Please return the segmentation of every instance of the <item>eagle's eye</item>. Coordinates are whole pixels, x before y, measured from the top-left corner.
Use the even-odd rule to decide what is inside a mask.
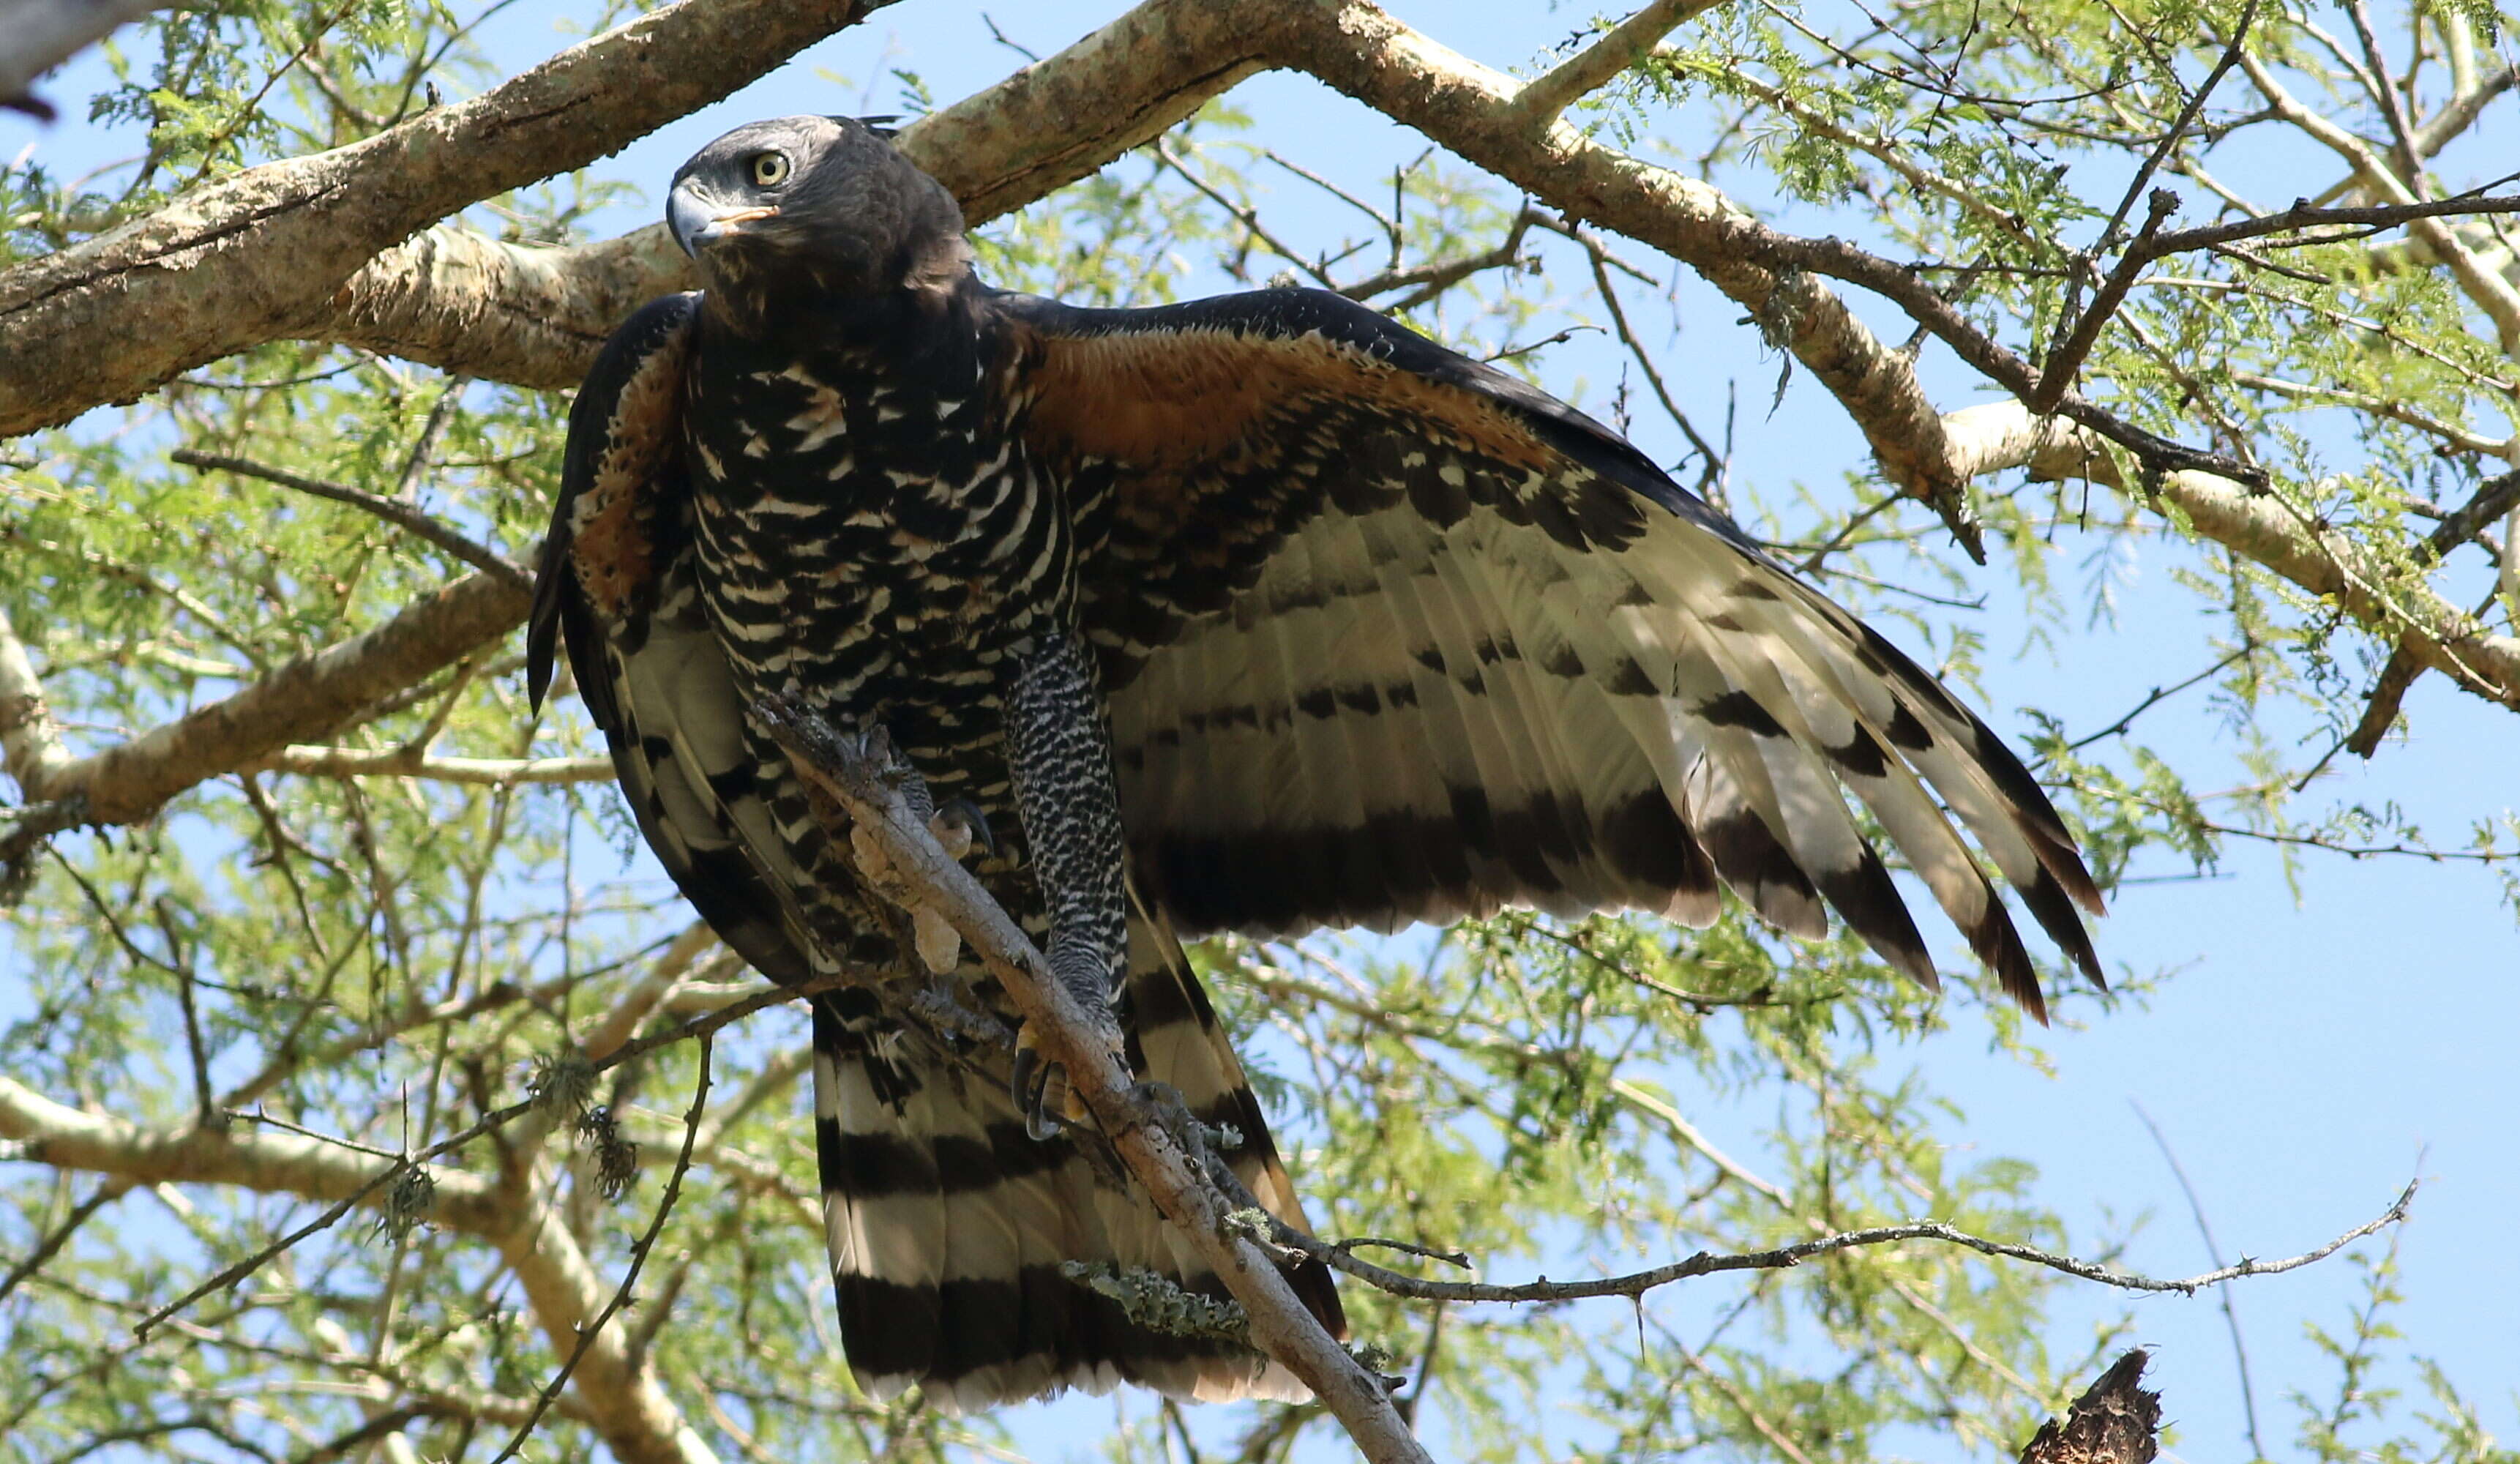
[[[774,187],[787,180],[791,170],[791,164],[787,155],[773,151],[754,155],[748,163],[751,182],[760,187]]]

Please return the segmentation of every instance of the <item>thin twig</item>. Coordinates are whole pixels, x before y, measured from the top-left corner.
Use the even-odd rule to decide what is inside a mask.
[[[684,1142],[660,1201],[645,1231],[633,1245],[623,1278],[595,1320],[580,1328],[576,1348],[537,1395],[532,1410],[490,1464],[502,1464],[516,1456],[553,1403],[596,1337],[626,1303],[665,1222],[679,1201],[682,1183],[690,1168],[711,1080],[712,1037],[704,1032],[698,1037],[698,1075],[692,1105],[686,1112]]]
[[[2025,402],[2033,412],[2043,414],[2053,410],[2096,340],[2098,333],[2122,302],[2147,258],[2142,250],[2157,234],[2162,223],[2177,210],[2180,201],[2176,194],[2164,188],[2149,196],[2147,216],[2138,233],[2094,297],[2090,307],[2079,316],[2070,335],[2051,353],[2036,387]]]
[[[530,1097],[490,1112],[459,1133],[388,1165],[311,1221],[226,1268],[142,1319],[133,1330],[142,1337],[203,1296],[229,1289],[305,1238],[327,1229],[384,1186],[420,1167],[456,1150],[536,1109],[540,1099]],[[705,1037],[742,1017],[768,1006],[805,997],[840,984],[842,978],[834,976],[795,986],[773,988],[657,1034],[632,1041],[591,1065],[598,1074],[675,1042]]]
[[[2194,122],[2213,91],[2241,58],[2243,43],[2252,24],[2258,0],[2249,0],[2220,60],[2193,94],[2189,96],[2172,126],[2163,133],[2132,180],[2101,234],[2094,252],[2111,247],[2135,204],[2164,160]],[[2067,320],[2076,320],[2076,334],[2089,315],[2076,319],[2075,305],[2082,276],[2075,274],[2057,329],[2063,334]],[[2068,354],[2061,346],[2050,353],[2048,375],[2053,377],[2054,363]],[[2096,299],[2091,313],[2102,313]],[[2043,392],[2048,384],[2043,379]]]
[[[349,485],[314,479],[239,457],[179,448],[168,455],[174,463],[209,471],[224,471],[259,480],[356,508],[425,539],[467,564],[517,588],[530,591],[533,577],[520,567],[411,505],[377,495]]]
[[[27,1278],[38,1270],[67,1245],[80,1227],[103,1209],[134,1188],[136,1181],[120,1176],[106,1176],[87,1199],[80,1202],[55,1226],[4,1276],[0,1276],[0,1301],[4,1301]]]
[[[2421,1181],[2412,1181],[2384,1213],[2302,1255],[2270,1261],[2249,1258],[2199,1275],[2177,1279],[2148,1278],[2065,1255],[1978,1236],[1942,1222],[1913,1222],[1842,1232],[1766,1251],[1724,1255],[1704,1253],[1660,1267],[1625,1275],[1571,1282],[1538,1281],[1516,1285],[1426,1281],[1357,1259],[1349,1251],[1280,1224],[1272,1229],[1273,1239],[1399,1297],[1449,1302],[1546,1303],[1607,1297],[1633,1298],[1676,1281],[1716,1272],[1789,1268],[1814,1258],[1843,1251],[1914,1240],[1931,1240],[2049,1268],[2089,1281],[2136,1292],[2187,1294],[2236,1278],[2285,1272],[2318,1262],[2358,1239],[2404,1220]]]
[[[2243,1398],[2246,1427],[2254,1459],[2264,1460],[2272,1457],[2264,1445],[2255,1405],[2251,1371],[2231,1288],[2226,1284],[2216,1290],[2230,1336]],[[2184,1196],[2213,1264],[2219,1268],[2225,1263],[2200,1200],[2168,1139],[2138,1101],[2130,1104],[2155,1141]]]
[[[2246,643],[2213,664],[2174,684],[2154,687],[2140,702],[2109,725],[2067,744],[2064,751],[2073,752],[2128,730],[2132,723],[2155,706],[2216,675],[2251,654],[2257,649],[2254,643]],[[2049,759],[2043,757],[2034,762],[2034,767],[2044,766]]]

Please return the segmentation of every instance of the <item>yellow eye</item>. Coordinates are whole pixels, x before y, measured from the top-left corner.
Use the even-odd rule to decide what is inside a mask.
[[[789,174],[791,165],[787,156],[776,152],[765,152],[755,155],[750,160],[749,170],[752,182],[760,187],[774,187],[786,181]]]

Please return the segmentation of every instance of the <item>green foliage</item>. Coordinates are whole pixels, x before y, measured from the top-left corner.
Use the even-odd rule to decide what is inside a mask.
[[[0,1155],[0,1457],[68,1460],[112,1437],[122,1457],[309,1457],[396,1405],[422,1458],[488,1459],[562,1361],[511,1247],[430,1215],[463,1181],[508,1182],[605,1277],[619,1275],[681,1148],[695,1054],[681,1044],[576,1082],[562,1058],[610,1015],[650,1033],[750,989],[724,954],[657,977],[689,913],[649,866],[609,786],[321,775],[248,769],[188,792],[152,825],[57,839],[14,911],[0,970],[0,1076],[53,1099],[178,1134],[205,1122],[370,1162],[415,1155],[539,1092],[555,1100],[438,1158],[435,1184],[401,1184],[382,1225],[351,1219],[263,1255],[325,1209],[283,1182],[135,1185]],[[1323,1231],[1462,1250],[1487,1276],[1611,1271],[1922,1216],[2009,1242],[2106,1257],[2125,1237],[2074,1233],[2033,1200],[2030,1164],[1953,1152],[1912,1044],[1958,1022],[2024,1063],[2045,1061],[2017,1015],[1956,971],[1938,995],[1896,980],[1850,938],[1796,945],[1731,908],[1713,929],[1508,912],[1408,947],[1214,941],[1199,951]],[[78,745],[118,741],[373,625],[465,571],[453,558],[364,514],[247,476],[169,466],[179,446],[402,498],[514,559],[541,533],[555,483],[562,401],[338,348],[276,343],[202,370],[112,418],[15,444],[0,480],[0,599]],[[1821,5],[1716,8],[1577,114],[1605,137],[1906,250],[1985,329],[2035,354],[2114,260],[2116,198],[2237,21],[2237,2],[2015,7],[1933,0],[1899,9],[1897,35]],[[1913,1243],[1599,1303],[1444,1308],[1347,1287],[1358,1337],[1387,1351],[1447,1458],[1873,1460],[1935,1435],[1977,1456],[2006,1455],[2125,1339],[2123,1322],[2067,1340],[2048,1324],[2057,1274]],[[2385,589],[2430,582],[2424,528],[2489,476],[2509,362],[2454,283],[2402,246],[2342,237],[2308,248],[2160,260],[2089,359],[2090,393],[2143,426],[2211,439],[2263,469],[2286,513],[2352,531]],[[1090,304],[1153,303],[1225,280],[1339,287],[1627,423],[1647,390],[1566,380],[1547,352],[1574,332],[1610,332],[1647,379],[1668,346],[1613,308],[1676,284],[1493,179],[1430,155],[1347,209],[1334,238],[1281,235],[1270,220],[1288,193],[1324,188],[1226,104],[980,237],[991,278]],[[774,1009],[719,1040],[708,1127],[623,1326],[711,1448],[779,1460],[959,1457],[1012,1447],[1004,1428],[857,1396],[837,1367],[808,1129],[796,1118],[801,1022]],[[243,165],[355,141],[494,72],[447,5],[242,3],[168,11],[125,43],[91,114],[146,138],[142,160],[107,179],[0,179],[0,266],[63,248]],[[2207,545],[2168,578],[2216,627],[2188,652],[2228,734],[2228,767],[2177,766],[2127,722],[2093,735],[2048,717],[2034,750],[2102,875],[2208,869],[2236,837],[2313,847],[2431,849],[2397,810],[2325,807],[2294,792],[2305,763],[2356,718],[2375,645],[2264,565]],[[1727,481],[1721,449],[1684,421],[1704,478],[1754,533],[1865,612],[1905,617],[1958,681],[1994,657],[1921,510],[1882,489]],[[2126,565],[2164,532],[2134,496],[2014,482],[1983,489],[1989,533],[2039,635],[2112,617]],[[570,698],[531,715],[506,649],[362,710],[331,739],[348,751],[518,761],[601,751]],[[2320,1338],[2343,1379],[2332,1403],[2300,1398],[2302,1456],[2504,1464],[2445,1372],[2425,1364],[2431,1408],[2396,1437],[2368,1378],[2397,1294],[2385,1256],[2348,1331]],[[576,177],[480,204],[467,221],[520,243],[577,240],[613,188]],[[2167,164],[2195,214],[2214,206],[2216,152],[2272,125],[2233,76]],[[2266,6],[2252,37],[2306,91],[2379,135],[2302,16]],[[1327,1428],[1310,1408],[1238,1413],[1243,1457],[1275,1460]],[[566,1398],[539,1425],[538,1457],[590,1457],[597,1434]],[[1155,1459],[1183,1437],[1168,1407],[1109,1441],[1113,1457]],[[263,1256],[251,1272],[137,1338],[132,1325],[224,1267]],[[2500,861],[2520,841],[2508,820],[2444,846]],[[2455,0],[2427,23],[2493,29],[2482,0]],[[2066,1000],[2063,1021],[2097,1020],[2124,996]],[[908,69],[893,73],[905,113],[936,102]]]

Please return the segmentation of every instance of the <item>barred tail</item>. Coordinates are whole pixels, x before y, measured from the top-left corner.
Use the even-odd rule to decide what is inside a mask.
[[[1004,1063],[949,1053],[927,1036],[887,1024],[868,994],[844,990],[816,1000],[814,1015],[816,1129],[827,1230],[847,1359],[862,1389],[883,1398],[918,1384],[931,1404],[963,1411],[1073,1388],[1102,1393],[1124,1380],[1193,1400],[1308,1396],[1299,1382],[1263,1355],[1229,1342],[1162,1333],[1129,1319],[1119,1303],[1061,1270],[1069,1260],[1154,1271],[1195,1294],[1225,1298],[1222,1282],[1105,1152],[1087,1153],[1093,1135],[1031,1140],[1011,1099]],[[1204,1121],[1230,1123],[1243,1138],[1231,1166],[1268,1210],[1297,1226],[1305,1223],[1259,1111],[1204,994],[1167,931],[1133,921],[1129,984],[1121,1014],[1137,1075],[1174,1085]],[[1314,1261],[1288,1275],[1313,1311],[1341,1336],[1345,1324],[1327,1271]]]

